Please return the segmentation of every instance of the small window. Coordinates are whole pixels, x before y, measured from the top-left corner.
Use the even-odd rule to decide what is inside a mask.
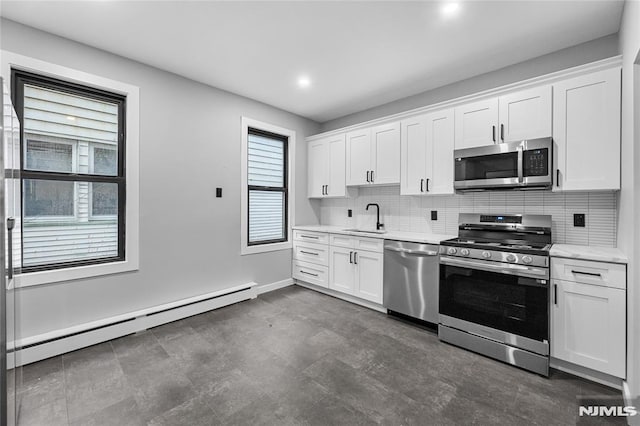
[[[288,137],[270,133],[249,127],[247,141],[248,223],[248,245],[254,245],[274,243],[287,241],[287,207],[288,203],[287,180],[287,153]]]

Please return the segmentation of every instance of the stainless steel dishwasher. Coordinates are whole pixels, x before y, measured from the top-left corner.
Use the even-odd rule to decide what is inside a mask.
[[[385,240],[384,249],[384,271],[383,294],[383,306],[388,310],[433,323],[438,324],[439,250],[440,246],[436,245]]]

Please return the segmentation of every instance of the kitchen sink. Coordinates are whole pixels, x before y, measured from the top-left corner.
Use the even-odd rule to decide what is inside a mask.
[[[379,234],[383,234],[387,232],[386,230],[381,230],[369,229],[369,230],[353,228],[348,228],[350,229],[344,229],[344,231],[353,232],[368,233]]]

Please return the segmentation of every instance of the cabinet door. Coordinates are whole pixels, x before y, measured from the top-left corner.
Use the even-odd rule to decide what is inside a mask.
[[[328,146],[326,140],[318,140],[309,142],[308,147],[308,198],[318,198],[323,197],[323,185],[327,184],[326,178],[327,170]]]
[[[425,193],[430,194],[454,194],[454,160],[453,156],[454,144],[454,114],[452,109],[448,109],[428,115],[427,126],[427,166],[425,175],[428,180],[425,186]]]
[[[367,177],[372,169],[371,154],[371,129],[363,129],[347,133],[346,140],[346,185],[361,185],[368,184]]]
[[[552,300],[552,330],[551,355],[556,358],[625,379],[626,323],[626,291],[619,289],[559,280],[554,280],[553,285],[557,287],[553,293],[557,294],[557,300]]]
[[[551,137],[552,133],[552,89],[550,85],[522,91],[499,97],[499,117],[500,121],[499,136],[499,142],[507,142],[546,137]]]
[[[328,147],[327,182],[327,195],[337,197],[346,195],[346,183],[345,176],[346,164],[345,135],[341,134],[328,139],[327,143]]]
[[[553,137],[555,142],[556,164],[559,172],[555,175],[558,180],[554,189],[565,190],[620,190],[620,121],[621,73],[620,69],[612,69],[570,79],[554,84],[553,129]]]
[[[455,108],[455,148],[460,149],[481,146],[491,145],[497,142],[498,106],[498,98],[489,99],[460,106]]]
[[[355,296],[376,303],[381,304],[383,300],[383,254],[366,251],[357,251],[355,257],[354,261],[357,262],[355,282]]]
[[[426,169],[427,148],[426,131],[427,116],[420,116],[401,121],[401,185],[400,187],[401,195],[421,195],[424,191],[424,180],[427,174]]]
[[[353,257],[353,250],[342,248],[331,247],[330,252],[330,264],[329,269],[330,273],[329,288],[341,292],[352,295],[354,294],[355,265],[352,261]]]
[[[400,184],[400,122],[393,123],[377,126],[372,129],[372,163],[374,166],[372,169],[373,176],[371,179],[374,184]]]

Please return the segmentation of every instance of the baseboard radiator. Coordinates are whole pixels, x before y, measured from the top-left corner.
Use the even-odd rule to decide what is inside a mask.
[[[252,282],[235,287],[181,300],[121,315],[23,339],[16,342],[8,342],[8,352],[15,352],[15,357],[9,355],[10,364],[8,368],[24,365],[93,345],[142,331],[168,323],[246,300],[256,298],[259,294],[272,289],[271,287],[280,287],[276,283],[260,286]]]

